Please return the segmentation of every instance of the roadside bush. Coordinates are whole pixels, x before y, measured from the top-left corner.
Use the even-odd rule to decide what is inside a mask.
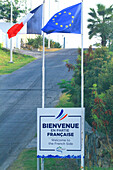
[[[34,48],[40,48],[43,44],[43,37],[42,36],[38,36],[34,39],[32,38],[28,38],[28,43],[26,43]],[[61,48],[61,45],[57,42],[52,41],[54,40],[50,40],[50,47],[53,48]],[[45,47],[48,47],[48,40],[49,39],[45,38]]]
[[[110,46],[109,50],[113,52],[113,41]]]
[[[34,40],[35,39],[31,38],[26,39],[28,40],[27,44],[29,45],[33,45]]]
[[[110,109],[112,112],[113,114],[113,85],[111,85],[109,89],[105,91],[104,98],[105,99],[103,99],[107,106],[107,109]],[[113,120],[112,123],[113,125]],[[111,130],[113,129],[112,127]]]
[[[0,43],[0,49],[2,49],[2,43]]]
[[[112,84],[113,86],[113,77],[112,79],[113,75],[113,57],[110,62],[103,67],[100,74],[99,73],[98,82],[98,92],[101,93],[109,89]]]
[[[94,50],[93,51],[91,45],[88,50],[84,51],[84,99],[85,111],[86,119],[90,125],[92,125],[93,117],[92,119],[91,113],[91,109],[90,102],[92,99],[92,90],[93,84],[97,84],[99,87],[100,85],[99,89],[101,89],[101,86],[102,82],[104,82],[104,78],[105,72],[102,71],[105,70],[106,72],[106,67],[108,63],[110,64],[112,56],[111,52],[110,54],[108,48],[104,47],[98,48]],[[72,80],[70,82],[62,81],[63,82],[59,83],[60,87],[61,88],[66,92],[70,94],[70,101],[71,99],[75,106],[76,107],[80,107],[81,105],[81,101],[80,97],[81,91],[81,60],[80,51],[81,51],[79,48],[79,54],[76,65],[74,65],[73,70],[74,72]],[[104,83],[103,84],[103,90],[104,92],[106,88]],[[68,70],[70,66],[72,69],[72,67],[68,62]],[[113,73],[112,68],[113,68],[111,65],[111,73]],[[103,79],[102,81],[101,83],[101,79]],[[107,80],[106,78],[106,82],[107,84]],[[67,67],[67,62],[66,65]],[[111,81],[113,84],[112,80]],[[98,92],[98,89],[97,90]]]
[[[93,128],[92,130],[95,132],[97,130],[100,135],[103,136],[104,141],[106,141],[106,145],[102,140],[102,145],[103,145],[105,150],[109,153],[111,162],[112,165],[113,163],[113,141],[112,143],[113,139],[113,113],[108,105],[109,103],[109,102],[107,103],[105,102],[106,95],[104,95],[105,98],[103,98],[103,95],[104,94],[98,95],[97,90],[96,88],[93,88],[92,95],[93,99],[91,103],[91,108],[92,106],[91,112],[93,120],[92,124]],[[113,86],[110,91],[110,93],[111,91],[113,96]],[[110,97],[112,96],[109,96],[109,92],[107,92],[108,96]],[[113,103],[113,98],[112,101]]]

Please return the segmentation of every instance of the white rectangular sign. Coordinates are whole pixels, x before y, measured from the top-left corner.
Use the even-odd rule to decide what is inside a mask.
[[[80,158],[81,156],[81,108],[43,108],[45,109],[39,108],[37,111],[37,158]]]

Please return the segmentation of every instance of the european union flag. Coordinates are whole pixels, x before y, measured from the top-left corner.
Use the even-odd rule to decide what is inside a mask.
[[[42,29],[42,31],[48,34],[53,33],[70,33],[81,34],[81,3],[74,5],[70,7],[66,8],[59,12],[54,15]]]

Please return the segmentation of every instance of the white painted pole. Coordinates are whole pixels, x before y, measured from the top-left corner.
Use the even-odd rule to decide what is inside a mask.
[[[45,106],[45,40],[44,31],[43,33],[43,51],[42,64],[42,108],[46,107]],[[44,23],[45,11],[45,0],[43,0],[43,25],[44,27]],[[41,158],[41,170],[44,170],[44,158]]]
[[[48,49],[50,49],[50,33],[48,36]],[[49,1],[49,20],[50,18],[50,0]]]
[[[84,122],[85,124],[84,118],[85,120],[84,111],[84,79],[83,64],[83,0],[82,1],[81,16],[81,108],[82,118],[82,122],[81,137],[81,143],[82,141],[81,146],[82,144],[81,149],[81,170],[84,170],[84,132],[85,134],[84,127]]]
[[[44,31],[43,33],[43,44],[42,59],[42,108],[46,107],[45,106],[45,40]],[[42,28],[44,26],[44,22],[45,12],[45,0],[43,0],[43,12],[42,16],[43,14],[42,19]],[[45,170],[44,169],[44,158],[41,158],[41,170]],[[40,170],[40,168],[39,157],[37,160],[37,170]]]
[[[13,63],[12,50],[12,37],[10,40],[10,63]],[[12,0],[11,1],[11,28],[12,26]]]
[[[59,11],[59,0],[55,0],[56,3],[57,1],[57,11]],[[59,42],[59,34],[57,34],[57,42]]]

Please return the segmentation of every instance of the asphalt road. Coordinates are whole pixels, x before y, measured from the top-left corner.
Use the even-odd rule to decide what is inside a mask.
[[[18,155],[21,151],[33,138],[36,133],[37,108],[40,108],[42,99],[41,100],[42,68],[42,60],[40,57],[37,60],[12,73],[12,74],[0,76],[0,170],[5,170]],[[45,103],[45,107],[54,107],[58,101],[61,91],[57,83],[62,79],[70,80],[73,73],[67,69],[63,60],[68,59],[70,63],[76,63],[77,53],[77,49],[66,49],[55,52],[47,53],[46,58],[46,68]]]

